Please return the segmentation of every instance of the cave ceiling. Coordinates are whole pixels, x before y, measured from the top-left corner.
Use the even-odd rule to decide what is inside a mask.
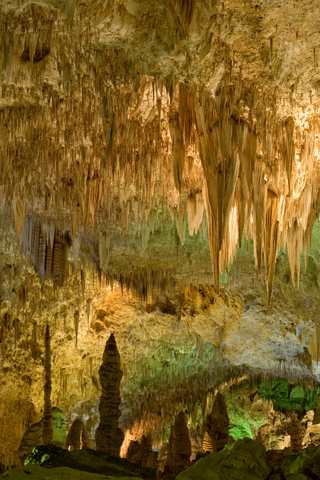
[[[26,215],[31,216],[30,227],[20,240],[27,253],[37,234],[47,242],[54,228],[71,245],[85,243],[91,247],[91,259],[106,273],[110,243],[118,246],[128,232],[139,241],[142,252],[151,231],[160,230],[169,235],[172,226],[183,246],[187,232],[193,235],[202,227],[209,239],[213,277],[218,291],[220,274],[228,265],[245,229],[247,240],[253,236],[257,271],[266,264],[266,284],[270,303],[277,250],[287,244],[293,281],[299,283],[300,253],[310,247],[312,227],[318,213],[318,144],[319,26],[317,22],[319,6],[313,1],[223,2],[195,0],[185,1],[128,1],[84,2],[69,0],[65,2],[3,2],[1,8],[1,169],[0,188],[1,202],[14,220],[17,237],[21,236]],[[170,256],[154,254],[164,272],[171,263]],[[153,261],[139,259],[134,266],[138,269]],[[41,233],[30,233],[36,224]],[[122,266],[113,265],[118,275]]]
[[[175,404],[193,406],[221,381],[252,372],[306,379],[311,385],[319,380],[320,332],[319,322],[320,236],[317,220],[320,212],[319,114],[320,96],[320,4],[314,0],[217,1],[213,0],[57,0],[37,2],[2,0],[0,9],[0,368],[3,374],[0,390],[3,405],[13,403],[9,391],[15,388],[14,408],[8,417],[0,415],[7,432],[15,414],[23,426],[40,419],[43,345],[45,323],[52,325],[53,370],[53,403],[62,407],[70,423],[77,415],[87,416],[96,429],[99,386],[97,373],[105,339],[113,331],[117,337],[123,370],[121,427],[131,430],[139,421],[159,431],[173,419]],[[12,442],[0,443],[0,455],[10,466],[12,445],[17,448],[24,430],[19,427],[12,434]],[[22,409],[18,399],[26,399]]]

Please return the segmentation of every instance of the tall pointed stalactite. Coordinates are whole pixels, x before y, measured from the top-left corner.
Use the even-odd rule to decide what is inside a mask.
[[[277,251],[279,247],[280,235],[278,216],[278,210],[279,206],[278,197],[273,191],[269,189],[267,194],[265,226],[264,233],[264,247],[265,269],[265,273],[267,289],[267,301],[269,306],[271,299],[275,265],[276,261]]]
[[[52,393],[51,372],[51,358],[50,331],[48,323],[46,327],[45,340],[45,373],[44,396],[44,413],[42,425],[43,425],[42,432],[42,441],[43,445],[51,444],[53,439],[52,420],[51,391]]]
[[[103,361],[99,369],[99,374],[102,391],[99,406],[100,420],[95,437],[97,450],[111,456],[119,457],[122,443],[124,439],[124,434],[117,424],[121,413],[119,406],[121,402],[120,393],[120,384],[123,373],[121,370],[120,356],[115,339],[114,335],[111,334],[106,344],[103,356]]]
[[[217,290],[219,291],[220,281],[220,273],[223,268],[223,263],[228,264],[228,252],[224,245],[229,218],[234,198],[235,189],[240,165],[240,159],[238,150],[234,148],[238,124],[230,116],[230,108],[229,104],[233,96],[227,81],[216,98],[216,106],[210,99],[196,100],[195,110],[199,140],[200,156],[206,181],[206,206],[213,273]]]

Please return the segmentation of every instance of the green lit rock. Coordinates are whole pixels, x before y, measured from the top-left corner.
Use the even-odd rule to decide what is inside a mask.
[[[226,446],[222,451],[213,453],[202,458],[198,461],[191,467],[185,470],[179,474],[176,478],[176,480],[199,480],[203,479],[212,480],[222,480],[220,473],[220,465],[224,459],[228,457],[229,453],[228,446]]]
[[[286,457],[283,461],[281,466],[285,476],[286,477],[290,475],[295,474],[301,471],[303,467],[303,463],[306,458],[306,451],[303,451],[302,455],[291,454]]]
[[[320,404],[320,389],[312,390],[308,389],[304,390],[303,386],[289,384],[285,379],[273,379],[272,382],[265,381],[257,386],[257,391],[260,398],[265,398],[272,401],[276,410],[287,411],[300,410],[304,412],[317,408]]]
[[[311,450],[307,451],[308,454],[306,459],[303,465],[303,473],[307,475],[309,474],[311,478],[316,478],[316,477],[320,478],[320,446],[319,446],[313,450]]]
[[[230,446],[229,444],[220,452],[210,454],[197,462],[190,468],[182,472],[178,475],[177,480],[199,480],[203,479],[210,480],[265,480],[270,476],[272,469],[267,463],[265,455],[265,451],[264,447],[253,440],[245,437],[243,440],[239,440]]]
[[[295,479],[296,478],[298,479],[297,475],[303,475],[307,478],[320,478],[320,446],[312,450],[303,450],[300,455],[290,455],[283,460],[282,464],[282,468],[285,478]]]

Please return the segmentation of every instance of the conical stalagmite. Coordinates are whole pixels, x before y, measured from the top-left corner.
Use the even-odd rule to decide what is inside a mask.
[[[124,434],[118,425],[118,421],[121,414],[119,407],[121,401],[120,394],[120,384],[123,374],[120,367],[120,356],[113,333],[111,334],[106,344],[103,356],[103,361],[100,367],[99,372],[100,381],[102,392],[99,405],[100,421],[95,437],[97,450],[115,457],[119,457],[121,445],[124,439]]]
[[[191,443],[189,435],[188,428],[186,422],[186,416],[182,410],[178,415],[173,426],[173,432],[172,451],[174,463],[179,466],[186,466],[190,464],[191,448]]]
[[[300,420],[297,417],[296,413],[293,413],[291,417],[290,431],[291,443],[291,450],[296,453],[300,452],[302,448],[302,428]]]
[[[45,343],[45,373],[44,396],[44,413],[42,425],[43,425],[42,436],[42,441],[43,445],[47,445],[52,443],[53,436],[52,423],[52,417],[51,394],[52,389],[51,376],[51,357],[50,336],[50,332],[49,325],[46,326]]]
[[[223,449],[228,441],[229,429],[229,418],[225,401],[224,396],[218,392],[211,413],[207,416],[206,421],[206,430],[211,438],[213,450],[215,453]]]

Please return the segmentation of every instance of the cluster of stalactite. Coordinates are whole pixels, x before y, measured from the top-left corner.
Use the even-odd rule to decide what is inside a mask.
[[[229,263],[245,229],[247,237],[253,236],[257,271],[260,271],[264,260],[268,299],[270,303],[277,250],[287,244],[293,281],[299,284],[300,255],[310,244],[313,223],[319,214],[317,144],[319,121],[315,116],[309,116],[302,125],[294,115],[279,118],[278,113],[279,100],[275,92],[257,90],[254,82],[244,77],[241,70],[233,64],[229,50],[222,40],[216,40],[216,52],[226,51],[224,79],[214,93],[196,82],[182,82],[170,75],[159,77],[143,76],[126,48],[103,47],[99,42],[99,26],[112,7],[110,1],[89,24],[81,11],[75,14],[75,2],[70,1],[63,15],[48,7],[29,5],[15,13],[1,11],[3,48],[2,57],[2,99],[6,106],[0,110],[0,139],[1,199],[4,204],[12,203],[17,234],[19,238],[27,211],[33,211],[42,217],[53,216],[59,226],[65,219],[73,242],[79,225],[85,230],[98,225],[102,235],[106,233],[105,224],[127,229],[131,221],[139,222],[147,228],[158,205],[168,205],[169,210],[176,209],[180,234],[183,238],[183,218],[188,219],[190,234],[200,227],[205,201],[214,280],[219,290],[220,274]],[[194,14],[196,1],[182,0],[177,4],[170,2],[171,9],[186,34]],[[46,70],[54,72],[58,82],[47,81]]]

